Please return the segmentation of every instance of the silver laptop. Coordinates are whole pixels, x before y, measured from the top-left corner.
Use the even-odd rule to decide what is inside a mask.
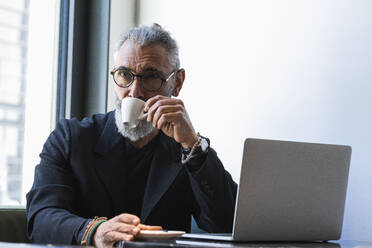
[[[233,226],[233,233],[229,235],[197,234],[185,234],[182,238],[240,241],[311,241],[338,240],[341,235],[347,186],[348,174],[351,155],[351,147],[349,146],[282,141],[255,139],[245,139],[242,166]]]

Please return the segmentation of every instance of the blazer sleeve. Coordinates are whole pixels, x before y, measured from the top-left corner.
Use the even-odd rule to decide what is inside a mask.
[[[84,228],[88,221],[87,219],[77,216],[74,210],[78,201],[76,197],[74,189],[76,184],[76,181],[69,165],[70,145],[71,137],[67,120],[63,120],[58,124],[56,129],[51,133],[43,147],[42,153],[40,155],[40,164],[36,165],[35,172],[34,183],[31,189],[26,196],[27,200],[27,206],[28,234],[31,241],[37,243],[70,244],[78,244],[81,240]]]
[[[206,157],[192,159],[186,167],[189,175],[190,181],[195,200],[193,208],[193,215],[199,227],[208,232],[221,233],[231,233],[232,231],[236,197],[237,193],[237,185],[233,180],[231,176],[224,168],[215,151],[211,148],[209,148],[208,153],[204,155]]]

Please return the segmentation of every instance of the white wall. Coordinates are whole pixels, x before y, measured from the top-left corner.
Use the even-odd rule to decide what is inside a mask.
[[[372,0],[316,0],[308,1],[294,0],[210,1],[189,0],[185,1],[165,0],[141,0],[140,23],[145,24],[158,23],[170,30],[179,43],[181,51],[181,64],[186,70],[186,81],[180,97],[184,100],[196,130],[211,139],[211,144],[215,148],[228,171],[238,180],[240,170],[243,141],[246,137],[278,139],[351,145],[353,149],[343,233],[342,239],[372,240],[372,179],[371,154],[372,140],[372,115],[371,111],[372,79]]]

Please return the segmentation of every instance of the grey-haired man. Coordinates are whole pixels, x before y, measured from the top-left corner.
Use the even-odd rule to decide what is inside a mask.
[[[143,26],[131,29],[120,41],[115,56],[115,65],[111,73],[115,81],[116,111],[79,120],[62,120],[45,143],[41,157],[40,164],[36,167],[34,184],[27,196],[27,205],[30,237],[34,242],[43,243],[89,244],[99,247],[110,247],[119,240],[132,240],[142,230],[157,230],[162,228],[189,231],[191,216],[195,218],[200,227],[209,232],[231,232],[237,186],[218,158],[215,152],[209,145],[209,140],[196,133],[182,101],[176,98],[182,88],[185,77],[185,70],[180,67],[177,44],[166,31],[155,23],[152,27]],[[146,101],[145,109],[148,113],[147,119],[143,121],[133,129],[121,124],[121,98],[134,97]]]

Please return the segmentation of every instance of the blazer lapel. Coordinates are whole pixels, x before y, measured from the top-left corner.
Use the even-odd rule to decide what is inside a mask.
[[[113,197],[121,197],[118,191],[121,188],[116,185],[122,181],[122,175],[118,171],[119,163],[124,160],[122,159],[123,153],[121,147],[123,147],[123,139],[117,130],[115,123],[115,119],[114,114],[111,114],[95,147],[94,152],[98,154],[98,155],[94,161],[94,167],[98,178],[106,192],[106,196],[108,199],[109,206],[109,210],[112,216],[115,215],[114,210]]]
[[[176,177],[184,166],[180,163],[181,153],[180,149],[174,149],[179,147],[174,145],[175,141],[170,141],[169,138],[162,133],[158,134],[163,136],[159,138],[161,139],[160,144],[156,149],[149,173],[142,206],[141,215],[141,219],[143,223],[144,223],[154,207],[173,182]]]
[[[118,144],[122,139],[122,137],[118,132],[115,122],[115,111],[114,111],[110,113],[106,124],[98,141],[95,147],[95,152],[101,155],[105,154]]]

